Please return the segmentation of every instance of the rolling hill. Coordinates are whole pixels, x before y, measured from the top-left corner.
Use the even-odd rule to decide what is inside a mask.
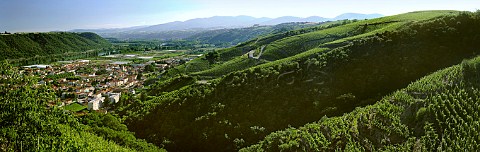
[[[317,27],[303,29],[276,34],[250,41],[236,47],[219,51],[220,57],[219,63],[212,65],[194,69],[193,71],[188,69],[181,69],[184,67],[179,67],[181,71],[205,77],[216,77],[224,75],[234,71],[243,69],[268,62],[274,61],[295,55],[308,50],[318,47],[334,48],[348,44],[350,40],[372,35],[385,31],[392,31],[414,21],[419,21],[429,19],[438,16],[438,12],[421,12],[417,13],[411,13],[375,19],[355,22],[356,23],[346,24],[353,21],[341,21],[325,23]],[[262,51],[262,55],[257,59],[253,58],[247,58],[245,54],[251,50],[255,50],[255,57]],[[194,65],[206,65],[203,60],[201,58],[185,65],[191,67]],[[234,60],[230,59],[237,58]]]
[[[424,76],[436,71],[459,63],[466,59],[476,57],[480,50],[479,37],[480,13],[449,11],[420,11],[363,21],[339,23],[278,34],[253,40],[219,52],[221,62],[218,66],[227,65],[207,83],[188,83],[184,86],[175,86],[176,90],[155,88],[159,90],[168,90],[151,99],[129,105],[118,112],[125,117],[130,130],[135,132],[137,136],[159,145],[165,145],[166,150],[183,151],[233,151],[250,146],[247,150],[259,150],[264,149],[270,151],[304,149],[314,148],[328,150],[362,148],[394,149],[403,147],[395,144],[403,144],[407,147],[418,143],[412,135],[423,128],[437,128],[427,133],[434,137],[425,137],[430,147],[442,144],[444,147],[462,145],[458,139],[444,143],[442,139],[447,139],[455,134],[454,127],[440,122],[460,121],[456,114],[454,118],[433,117],[440,120],[431,125],[407,126],[412,124],[411,119],[404,123],[398,116],[411,118],[402,114],[402,105],[385,102],[382,98]],[[417,113],[419,106],[410,108],[405,115],[415,115],[420,122],[429,115],[429,111],[441,111],[442,106],[430,107]],[[259,63],[249,63],[245,53],[256,49],[256,55],[263,53]],[[432,93],[426,92],[437,89],[426,85],[432,89],[414,91],[410,93],[422,99]],[[465,121],[470,113],[461,111],[456,113]],[[430,79],[433,84],[442,83],[450,84],[448,80]],[[463,94],[468,87],[450,91],[454,94]],[[270,133],[290,127],[302,127],[298,129],[289,129],[272,134]],[[200,71],[186,74],[201,76],[203,70],[196,68]],[[369,147],[364,147],[353,141],[366,141],[362,145],[374,145]],[[470,95],[462,95],[457,99],[467,100]],[[186,66],[171,71],[180,71],[190,68]],[[389,128],[379,128],[384,124],[393,126]],[[301,126],[320,120],[312,125]],[[446,134],[435,132],[447,130]],[[349,130],[349,125],[358,127]],[[336,117],[352,111],[342,117]],[[472,139],[467,142],[472,142],[478,139]],[[476,69],[473,62],[471,68]],[[476,76],[475,71],[469,73]],[[462,84],[456,81],[452,84]],[[197,63],[204,62],[197,59]],[[326,116],[335,118],[321,118]]]
[[[194,39],[198,33],[204,35],[213,32],[210,30],[217,30],[213,33],[216,33],[231,29],[242,28],[247,28],[254,26],[254,25],[269,26],[285,23],[298,22],[313,22],[317,23],[322,22],[349,19],[358,19],[360,20],[381,17],[384,15],[378,14],[369,14],[345,13],[333,18],[327,18],[316,16],[311,16],[306,18],[290,16],[286,16],[275,18],[269,18],[263,17],[259,18],[248,16],[216,16],[205,18],[197,18],[184,21],[178,21],[155,25],[124,28],[108,29],[81,29],[71,30],[71,32],[94,32],[104,37],[121,39],[126,40],[153,40],[151,39],[160,40],[183,39],[193,36]],[[228,39],[223,41],[224,43],[228,42]],[[227,31],[226,35],[231,31]]]
[[[0,51],[3,55],[0,60],[8,59],[17,64],[28,64],[34,61],[41,62],[56,60],[62,60],[62,58],[81,53],[88,53],[87,51],[112,46],[106,40],[94,33],[79,33],[57,32],[51,32],[49,33],[20,33],[4,35],[0,35]],[[21,60],[14,60],[19,59]]]
[[[270,26],[258,26],[243,28],[226,29],[212,30],[199,33],[186,38],[184,39],[194,41],[199,41],[204,43],[213,44],[219,46],[233,46],[238,44],[255,38],[261,36],[289,31],[294,30],[317,26],[322,23],[297,22],[296,22],[294,23],[284,23],[276,25]]]

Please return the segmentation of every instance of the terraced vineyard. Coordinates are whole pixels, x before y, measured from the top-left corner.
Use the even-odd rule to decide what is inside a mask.
[[[283,130],[271,134],[257,144],[239,151],[329,151],[334,150],[357,151],[375,151],[379,150],[394,151],[473,151],[480,149],[479,145],[480,139],[477,132],[480,126],[478,115],[480,108],[480,92],[478,83],[480,72],[477,67],[480,66],[480,57],[437,72],[423,78],[405,88],[385,97],[376,104],[355,110],[340,117],[324,118],[317,122],[308,124],[302,127]]]
[[[326,23],[315,27],[297,30],[268,36],[252,40],[239,45],[235,47],[219,51],[221,59],[219,64],[212,66],[203,66],[192,71],[183,71],[186,73],[190,73],[194,75],[214,77],[218,77],[232,72],[245,69],[268,62],[290,57],[312,49],[320,47],[331,48],[331,49],[349,44],[352,40],[359,39],[388,31],[394,31],[413,22],[431,19],[443,15],[454,15],[456,11],[427,11],[423,12],[415,12],[392,16],[375,19],[360,21],[339,21],[330,23]],[[266,45],[264,53],[258,62],[253,62],[244,58],[245,54],[251,50],[259,49]],[[202,62],[201,58],[193,63]],[[252,64],[244,64],[247,62]],[[184,65],[189,67],[189,64]],[[237,58],[236,61],[232,59]]]
[[[429,100],[433,100],[433,96],[456,85],[459,89],[455,93],[464,91],[470,93],[477,79],[470,79],[464,74],[476,76],[477,70],[464,70],[464,68],[476,69],[475,66],[457,66],[422,79],[415,83],[410,83],[435,71],[460,63],[465,59],[473,58],[480,53],[479,34],[480,12],[426,11],[415,12],[382,18],[355,22],[348,22],[334,26],[326,25],[322,28],[292,35],[287,34],[265,44],[255,40],[221,51],[219,61],[208,70],[185,73],[194,76],[215,78],[205,83],[195,83],[182,86],[176,86],[177,90],[165,92],[144,102],[128,105],[121,111],[129,127],[139,137],[158,145],[165,145],[166,150],[183,151],[231,151],[249,147],[245,150],[289,151],[298,150],[380,150],[407,151],[426,148],[426,134],[436,135],[438,139],[432,139],[431,144],[449,137],[442,132],[455,129],[436,121],[432,111],[443,111],[427,106]],[[246,53],[266,45],[264,54],[259,60],[247,58]],[[429,126],[436,131],[425,131]],[[248,60],[257,60],[253,65]],[[469,119],[460,114],[464,121]],[[394,91],[410,86],[400,91]],[[296,129],[290,127],[301,127]]]

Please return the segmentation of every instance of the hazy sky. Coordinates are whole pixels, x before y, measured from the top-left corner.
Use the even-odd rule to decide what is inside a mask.
[[[0,31],[24,32],[41,31],[66,30],[82,28],[108,28],[125,27],[143,25],[151,25],[175,21],[182,21],[194,18],[217,16],[228,16],[247,15],[257,17],[268,17],[293,16],[304,17],[313,16],[332,17],[344,13],[378,13],[386,15],[391,15],[419,10],[437,10],[441,9],[474,11],[480,8],[480,0],[167,0],[49,0],[0,0]]]

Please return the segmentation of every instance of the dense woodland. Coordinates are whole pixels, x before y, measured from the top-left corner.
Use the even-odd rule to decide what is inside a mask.
[[[0,56],[0,60],[9,59],[14,64],[22,65],[43,63],[67,60],[74,58],[97,56],[101,48],[106,48],[112,45],[96,34],[92,33],[79,33],[57,32],[51,32],[49,33],[19,33],[4,35],[0,35],[0,53],[4,55]]]

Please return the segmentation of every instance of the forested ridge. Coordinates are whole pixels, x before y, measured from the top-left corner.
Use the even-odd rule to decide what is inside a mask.
[[[9,60],[22,59],[28,59],[47,60],[38,62],[52,62],[58,60],[62,60],[69,56],[76,55],[79,53],[89,53],[85,51],[104,48],[112,46],[107,41],[96,34],[92,33],[80,33],[58,32],[51,32],[47,33],[19,33],[3,35],[0,35],[0,51],[1,55],[0,60],[9,59]],[[96,52],[91,52],[93,56],[97,56]],[[22,64],[29,61],[18,61]]]
[[[256,26],[244,28],[224,29],[205,31],[191,36],[186,38],[188,40],[193,40],[211,44],[218,46],[233,46],[246,41],[259,37],[263,37],[268,35],[272,35],[286,32],[301,29],[306,29],[310,27],[316,27],[320,24],[326,24],[324,23],[320,23],[298,22],[293,22],[291,23],[286,23],[270,26]]]
[[[397,136],[379,141],[373,140],[377,136],[371,135],[358,137],[356,134],[351,138],[341,132],[332,137],[330,133],[323,137],[310,132],[301,132],[306,137],[315,139],[309,140],[287,136],[285,132],[293,129],[267,136],[272,132],[290,127],[299,127],[305,124],[319,120],[326,116],[336,121],[338,117],[359,107],[374,104],[385,96],[432,72],[460,63],[465,59],[474,57],[480,52],[480,30],[474,27],[480,26],[480,12],[427,11],[404,14],[410,18],[414,16],[422,19],[408,21],[381,30],[369,29],[371,32],[358,35],[309,44],[310,49],[298,48],[297,52],[260,65],[231,73],[203,84],[186,82],[184,87],[175,86],[176,90],[156,88],[153,90],[169,90],[158,93],[149,92],[152,96],[141,102],[129,104],[119,112],[126,118],[127,126],[139,137],[159,145],[164,145],[167,150],[182,151],[231,151],[250,146],[267,137],[264,141],[246,150],[293,150],[302,146],[300,150],[306,150],[314,146],[321,147],[312,150],[327,150],[361,148],[367,146],[371,149],[395,148],[395,144],[416,144],[411,133],[401,133]],[[402,132],[411,132],[417,130],[414,125],[386,131],[390,135],[393,131]],[[291,40],[299,39],[297,46],[309,41],[308,37],[301,36]],[[371,140],[361,144],[352,141],[365,138]],[[376,132],[372,128],[367,126],[361,131]],[[361,30],[366,25],[354,22]],[[279,52],[269,51],[273,54],[285,51],[279,48]],[[389,110],[399,112],[398,107]],[[159,83],[158,87],[169,86]],[[399,15],[395,17],[401,19],[405,16]],[[435,138],[439,141],[447,138]],[[323,143],[314,143],[320,139]],[[315,127],[319,125],[313,124],[308,126]],[[446,143],[446,147],[452,144]]]

